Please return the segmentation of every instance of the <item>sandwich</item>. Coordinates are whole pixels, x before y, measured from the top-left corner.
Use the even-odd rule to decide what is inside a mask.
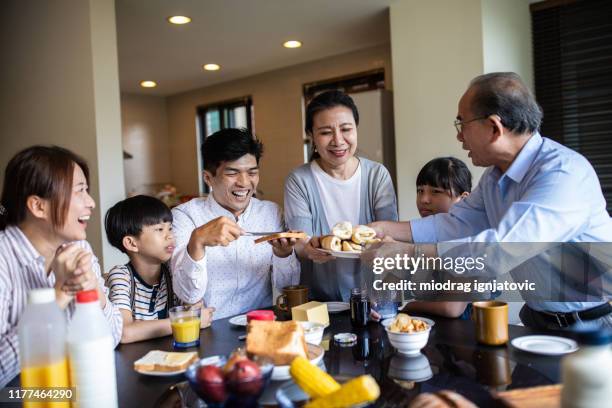
[[[147,352],[149,353],[134,362],[134,370],[142,372],[168,372],[183,371],[199,358],[197,352],[169,352],[157,350]]]
[[[248,326],[248,331],[246,341],[246,350],[248,354],[261,357],[268,358],[277,366],[288,365],[292,362],[295,357],[299,356],[307,358],[307,348],[304,336],[304,331],[302,325],[296,321],[286,321],[282,322],[274,321],[266,321],[252,320]]]

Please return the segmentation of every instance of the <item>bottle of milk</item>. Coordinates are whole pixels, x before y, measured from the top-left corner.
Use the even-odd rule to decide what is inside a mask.
[[[612,400],[612,350],[610,344],[612,340],[611,332],[602,330],[596,331],[590,331],[579,334],[580,350],[565,357],[561,364],[561,377],[563,385],[561,399],[561,407],[566,408],[595,408],[608,406]]]
[[[117,395],[114,350],[114,343],[110,328],[103,314],[99,303],[97,290],[77,292],[76,299],[76,309],[69,326],[67,341],[68,354],[69,358],[71,383],[75,390],[76,397],[73,406],[79,408],[114,408],[118,406]]]

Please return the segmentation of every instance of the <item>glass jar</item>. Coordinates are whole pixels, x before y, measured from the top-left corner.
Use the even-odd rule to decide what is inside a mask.
[[[350,302],[351,318],[351,322],[352,326],[358,328],[362,328],[366,327],[369,319],[369,315],[370,311],[368,298],[366,292],[360,288],[354,288],[351,292]]]

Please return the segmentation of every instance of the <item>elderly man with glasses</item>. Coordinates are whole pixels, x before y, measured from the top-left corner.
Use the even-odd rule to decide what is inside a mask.
[[[402,246],[400,251],[411,256],[423,254],[434,257],[476,256],[485,252],[490,254],[486,264],[497,275],[522,270],[523,275],[546,287],[546,295],[525,297],[526,303],[521,312],[523,324],[536,328],[556,329],[575,326],[578,322],[590,322],[594,325],[612,327],[612,306],[608,303],[611,277],[610,247],[612,242],[612,220],[606,210],[606,204],[597,175],[589,162],[580,154],[539,134],[542,112],[533,95],[516,73],[490,73],[474,78],[459,102],[455,125],[458,140],[476,166],[487,167],[477,187],[470,196],[453,206],[448,214],[439,214],[406,222],[378,222],[370,225],[381,235],[410,243]],[[594,280],[587,276],[593,268],[596,264],[603,272]],[[582,253],[565,249],[567,245],[579,248]],[[577,289],[579,280],[588,295]],[[575,272],[581,266],[588,265],[584,272]],[[558,251],[551,255],[554,246]]]

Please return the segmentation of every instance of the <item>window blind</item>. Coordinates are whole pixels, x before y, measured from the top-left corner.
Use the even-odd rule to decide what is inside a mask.
[[[544,112],[541,133],[579,152],[589,160],[597,172],[607,204],[607,211],[612,214],[612,0],[557,1],[531,4],[535,84],[536,97]]]

